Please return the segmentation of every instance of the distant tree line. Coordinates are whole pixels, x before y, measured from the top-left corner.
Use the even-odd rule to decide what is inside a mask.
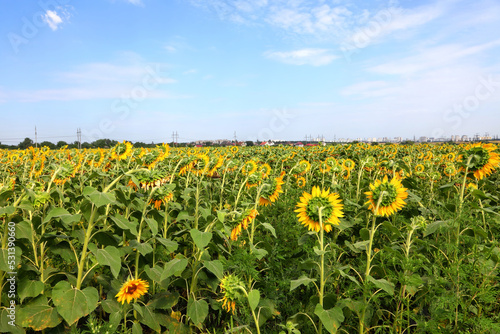
[[[0,149],[25,149],[36,146],[41,147],[48,147],[51,149],[58,149],[66,146],[70,149],[77,148],[80,146],[78,141],[71,143],[64,141],[59,141],[55,144],[48,141],[44,141],[36,144],[33,140],[29,138],[25,138],[22,142],[17,145],[7,145],[0,143]],[[110,148],[116,145],[119,141],[108,139],[99,139],[90,143],[88,142],[81,142],[81,149],[104,148]],[[132,145],[137,148],[152,148],[162,143],[152,143],[148,144],[143,142],[137,142]],[[170,146],[179,146],[177,147],[189,146],[188,144],[184,143],[169,143]]]

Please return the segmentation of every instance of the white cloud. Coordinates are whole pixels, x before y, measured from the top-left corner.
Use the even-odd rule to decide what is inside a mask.
[[[401,75],[410,75],[435,68],[442,67],[451,66],[460,59],[470,56],[477,56],[485,51],[500,45],[500,39],[477,45],[464,47],[456,44],[449,44],[433,47],[424,48],[412,53],[417,53],[410,56],[381,64],[369,68],[370,71],[380,74]]]
[[[273,52],[269,51],[264,54],[268,58],[288,64],[297,65],[305,65],[320,66],[327,65],[339,56],[331,54],[329,50],[323,49],[306,48],[298,50],[285,52],[278,52],[280,51]]]
[[[137,6],[144,6],[143,2],[141,1],[143,0],[126,0],[127,2]]]
[[[58,29],[58,27],[62,22],[63,24],[63,19],[60,17],[56,11],[48,10],[47,10],[43,17],[43,21],[44,20],[46,24],[48,24],[50,28],[54,31]]]
[[[146,95],[146,98],[176,98],[185,96],[164,91],[163,85],[177,83],[176,79],[170,78],[166,72],[168,65],[164,64],[149,64],[137,59],[137,55],[127,54],[124,59],[116,63],[93,63],[83,64],[70,71],[54,74],[53,81],[43,85],[48,88],[26,91],[9,91],[9,100],[14,100],[26,102],[48,101],[52,100],[59,101],[86,100],[91,99],[120,98],[127,95],[135,94]],[[0,93],[0,101],[2,96]]]

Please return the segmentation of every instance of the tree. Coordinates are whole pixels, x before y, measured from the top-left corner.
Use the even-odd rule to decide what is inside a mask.
[[[254,146],[254,142],[252,141],[246,141],[246,146]]]
[[[33,146],[33,141],[29,138],[25,138],[23,142],[21,142],[18,146],[19,149],[26,149],[32,146]]]
[[[51,149],[55,149],[56,147],[52,142],[46,141],[44,141],[40,143],[40,147],[45,147],[45,146],[50,148]]]
[[[64,141],[58,141],[56,145],[58,147],[56,148],[61,148],[67,145],[69,145]]]

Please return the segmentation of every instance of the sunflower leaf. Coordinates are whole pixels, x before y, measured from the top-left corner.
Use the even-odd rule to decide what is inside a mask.
[[[199,300],[189,299],[187,309],[187,315],[190,317],[194,324],[198,325],[202,323],[204,321],[208,314],[208,303],[204,300]]]
[[[316,280],[317,279],[312,279],[304,275],[299,278],[300,279],[294,280],[293,279],[290,283],[290,291],[292,291],[301,285],[308,286],[311,282],[315,282]]]
[[[344,317],[342,309],[343,308],[337,307],[328,310],[324,310],[322,305],[318,303],[316,306],[314,313],[319,317],[326,330],[331,334],[336,333],[338,329],[344,320]]]
[[[261,223],[262,226],[267,229],[272,233],[275,238],[277,238],[276,233],[274,228],[271,224],[267,223]]]

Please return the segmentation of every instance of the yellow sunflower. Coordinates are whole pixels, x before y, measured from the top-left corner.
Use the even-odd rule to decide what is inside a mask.
[[[115,297],[117,297],[117,301],[124,304],[125,300],[129,305],[132,299],[136,299],[146,294],[148,290],[149,284],[145,281],[141,279],[130,279],[123,284],[120,290]]]
[[[298,177],[296,181],[298,187],[303,188],[306,184],[306,179],[303,177]]]
[[[223,298],[218,300],[223,302],[222,308],[231,313],[235,315],[236,309],[236,301],[242,298],[242,293],[241,289],[242,283],[240,279],[235,275],[229,274],[231,275],[227,275],[221,279],[220,287],[223,294]]]
[[[282,186],[285,182],[283,180],[285,173],[283,170],[280,174],[280,176],[274,179],[266,190],[263,191],[259,200],[259,205],[262,205],[267,206],[275,202],[278,198],[280,193],[282,193]]]
[[[130,156],[132,152],[132,144],[129,142],[123,141],[123,143],[118,143],[112,150],[111,159],[116,160],[123,160]]]
[[[470,160],[470,165],[473,167],[469,167],[469,172],[473,173],[474,177],[479,180],[486,176],[488,176],[493,173],[495,169],[499,167],[500,163],[500,158],[499,154],[494,151],[498,148],[493,144],[487,144],[477,143],[470,146],[464,153],[464,157],[463,161],[466,162]]]
[[[245,162],[242,169],[242,173],[245,175],[250,175],[257,171],[258,168],[256,162],[252,160],[248,160],[250,161]]]
[[[320,231],[320,223],[319,208],[323,207],[321,217],[324,231],[329,232],[332,230],[332,225],[338,225],[340,222],[339,218],[343,217],[343,205],[337,193],[330,193],[329,189],[323,190],[315,186],[310,194],[305,191],[297,204],[297,208],[295,211],[299,220],[303,225],[307,226],[309,230]]]
[[[244,215],[242,215],[243,219],[236,226],[232,231],[231,234],[231,240],[236,241],[241,233],[243,229],[247,229],[249,224],[254,220],[259,213],[256,209],[247,210]]]
[[[394,176],[389,182],[386,174],[382,181],[376,180],[374,184],[370,184],[371,191],[365,192],[368,198],[366,204],[370,204],[368,209],[372,211],[375,215],[384,216],[389,216],[401,209],[407,203],[403,201],[408,197],[407,189],[403,187],[399,178]],[[377,209],[377,205],[381,197],[382,199]]]

